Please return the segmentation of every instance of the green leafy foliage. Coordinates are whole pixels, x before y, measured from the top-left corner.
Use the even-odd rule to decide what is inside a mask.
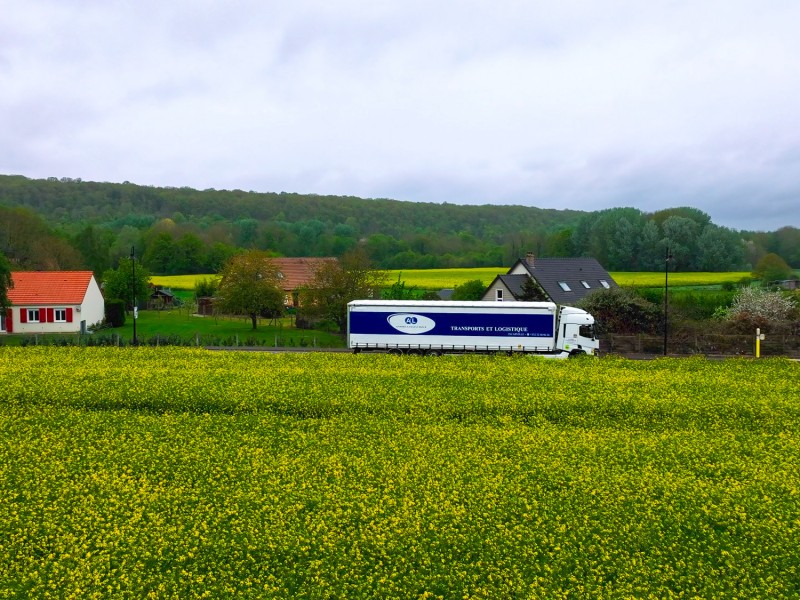
[[[398,274],[398,278],[388,289],[384,289],[382,293],[382,298],[392,300],[408,300],[417,298],[421,294],[415,286],[406,286],[406,282],[401,280],[401,274]]]
[[[756,279],[761,280],[762,284],[766,286],[776,281],[784,280],[792,278],[794,274],[792,269],[781,257],[774,253],[769,253],[760,260],[753,271],[752,276]]]
[[[532,250],[537,256],[593,256],[612,271],[661,271],[667,246],[672,247],[678,269],[694,271],[751,270],[766,253],[779,253],[789,264],[800,268],[800,229],[785,226],[776,232],[738,232],[712,224],[707,213],[686,206],[647,213],[628,207],[588,213],[570,210],[546,210],[533,207],[416,203],[351,197],[172,188],[81,181],[69,178],[40,180],[0,175],[0,200],[23,212],[48,221],[43,229],[17,211],[10,216],[18,224],[10,231],[0,231],[0,249],[24,268],[91,268],[98,273],[124,257],[131,244],[143,249],[143,264],[159,274],[217,272],[231,255],[243,249],[259,249],[285,256],[339,256],[362,245],[373,264],[384,269],[457,268],[508,265]],[[0,223],[9,220],[0,213]]]
[[[13,282],[11,275],[11,267],[10,263],[4,254],[0,251],[0,311],[5,311],[10,305],[10,301],[8,297],[8,290],[12,288]]]
[[[480,280],[472,279],[454,287],[452,296],[452,300],[459,301],[474,301],[481,300],[486,289],[486,285]]]
[[[203,277],[202,278],[196,279],[194,285],[194,293],[195,299],[204,297],[209,298],[215,295],[219,287],[220,282],[219,278]]]
[[[105,301],[105,314],[107,323],[112,327],[120,327],[124,326],[126,321],[125,306],[125,302],[120,299],[110,299]]]
[[[108,269],[103,275],[102,280],[104,296],[108,299],[122,299],[128,307],[133,307],[134,297],[137,306],[145,304],[150,294],[150,272],[135,258],[120,258],[118,269]]]
[[[251,320],[253,330],[257,329],[258,318],[263,315],[272,318],[282,315],[284,308],[284,293],[281,287],[277,269],[272,263],[268,254],[254,249],[232,257],[222,271],[217,292],[217,309],[224,314],[247,315]]]
[[[314,275],[312,282],[299,292],[299,302],[298,319],[308,322],[322,320],[334,323],[340,332],[345,332],[347,323],[347,304],[352,300],[373,298],[386,279],[386,274],[373,268],[371,261],[363,250],[356,249],[347,253],[338,261],[330,261],[319,268]]]
[[[599,334],[608,333],[628,334],[639,333],[653,333],[657,331],[662,320],[662,314],[659,307],[643,298],[634,292],[623,288],[612,288],[595,291],[583,298],[577,305],[595,317],[597,330]]]
[[[81,255],[69,242],[51,228],[43,218],[28,208],[0,206],[0,252],[4,253],[14,266],[14,270],[44,270],[75,269],[80,268],[83,262]]]

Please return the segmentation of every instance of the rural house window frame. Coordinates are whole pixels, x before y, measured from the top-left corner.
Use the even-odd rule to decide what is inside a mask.
[[[610,289],[610,285],[609,284],[606,280],[602,279],[600,279],[599,282],[602,286],[602,287],[606,289]]]
[[[503,290],[502,288],[498,288],[497,290],[496,288],[496,301],[501,302],[503,301]]]
[[[590,284],[586,281],[585,280],[581,280],[581,284],[582,284],[584,288],[588,289],[592,289],[591,288]]]
[[[566,292],[571,292],[572,290],[566,281],[558,281],[558,284],[563,291]]]
[[[26,313],[28,323],[39,323],[42,321],[40,320],[41,316],[40,309],[36,308],[28,308]]]
[[[67,323],[67,308],[54,308],[54,322],[59,323]]]

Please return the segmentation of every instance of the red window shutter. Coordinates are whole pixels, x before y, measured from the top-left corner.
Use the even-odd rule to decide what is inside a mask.
[[[21,309],[20,310],[20,322],[23,323],[27,323],[27,313],[28,313],[27,309],[23,308]]]
[[[73,322],[73,308],[71,307],[67,307],[66,310],[66,321],[69,323]]]
[[[6,329],[7,333],[13,333],[13,309],[9,308],[7,309],[6,320]]]
[[[54,322],[54,309],[52,308],[47,308],[46,311],[46,323],[50,323]]]

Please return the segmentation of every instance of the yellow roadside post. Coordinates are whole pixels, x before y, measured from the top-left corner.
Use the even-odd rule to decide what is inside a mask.
[[[757,328],[756,331],[756,347],[755,345],[756,350],[755,354],[756,358],[760,358],[760,342],[765,339],[765,335],[760,332],[760,328]]]

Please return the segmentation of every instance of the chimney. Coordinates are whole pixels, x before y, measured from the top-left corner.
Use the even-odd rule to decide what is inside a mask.
[[[534,267],[535,259],[533,252],[527,252],[526,255],[525,260],[528,266],[532,268]]]

